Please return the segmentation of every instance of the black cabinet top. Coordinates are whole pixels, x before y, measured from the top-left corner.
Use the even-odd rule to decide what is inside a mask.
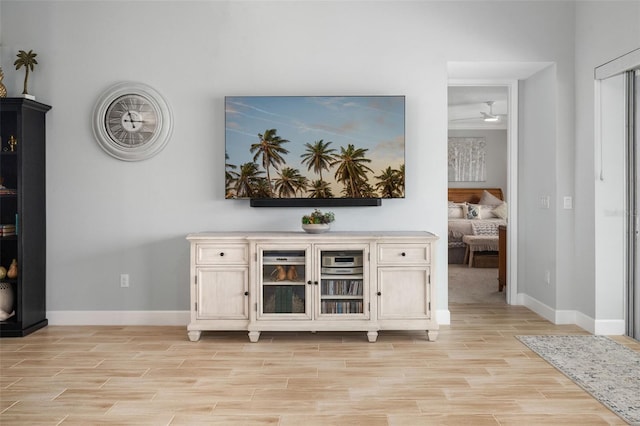
[[[46,112],[51,109],[51,106],[26,98],[17,98],[14,97],[10,98],[0,98],[0,111],[7,110],[16,110],[25,107],[35,110],[39,110],[43,112]]]

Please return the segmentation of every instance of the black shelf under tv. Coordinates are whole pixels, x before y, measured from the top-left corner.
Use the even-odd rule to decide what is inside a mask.
[[[333,207],[364,206],[380,206],[382,198],[326,198],[322,199],[306,198],[257,198],[250,200],[250,206],[253,207]]]
[[[21,337],[31,333],[47,325],[46,310],[46,220],[45,115],[51,107],[29,99],[21,98],[1,98],[0,103],[0,174],[3,179],[4,191],[11,194],[0,197],[0,224],[4,225],[3,234],[0,238],[0,264],[8,270],[14,258],[18,266],[17,277],[4,277],[0,282],[5,289],[2,298],[4,307],[6,299],[13,298],[12,308],[14,315],[0,322],[0,337]],[[11,234],[4,234],[4,230],[7,226],[13,229]]]

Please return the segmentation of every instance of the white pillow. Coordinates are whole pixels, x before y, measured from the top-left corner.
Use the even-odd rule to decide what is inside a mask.
[[[457,203],[449,202],[448,209],[448,218],[466,218],[467,213],[466,210],[466,204],[462,203]]]
[[[495,206],[499,205],[503,203],[503,200],[495,196],[486,190],[483,190],[483,194],[478,204],[483,205],[488,205]]]
[[[467,219],[486,219],[498,217],[493,214],[494,206],[487,205],[473,204],[468,204],[467,207],[468,210],[467,215]]]
[[[499,218],[507,220],[508,211],[507,204],[508,203],[504,202],[503,203],[499,205],[492,210],[492,214]]]

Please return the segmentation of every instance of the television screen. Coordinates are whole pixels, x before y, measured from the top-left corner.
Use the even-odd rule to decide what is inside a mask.
[[[226,198],[239,199],[281,200],[285,199],[312,200],[404,198],[405,128],[405,96],[230,96],[225,98],[225,166]]]

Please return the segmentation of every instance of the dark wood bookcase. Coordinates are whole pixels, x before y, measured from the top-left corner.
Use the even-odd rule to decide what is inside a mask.
[[[18,263],[18,274],[16,278],[2,278],[0,282],[11,285],[14,300],[13,307],[15,313],[12,317],[0,322],[0,337],[22,337],[47,325],[46,310],[46,205],[45,116],[50,106],[26,98],[0,98],[0,173],[5,189],[0,192],[0,225],[9,225],[9,234],[11,234],[11,225],[15,225],[15,235],[0,235],[0,264],[8,270],[14,258]],[[12,136],[16,143],[12,146],[8,143]]]

